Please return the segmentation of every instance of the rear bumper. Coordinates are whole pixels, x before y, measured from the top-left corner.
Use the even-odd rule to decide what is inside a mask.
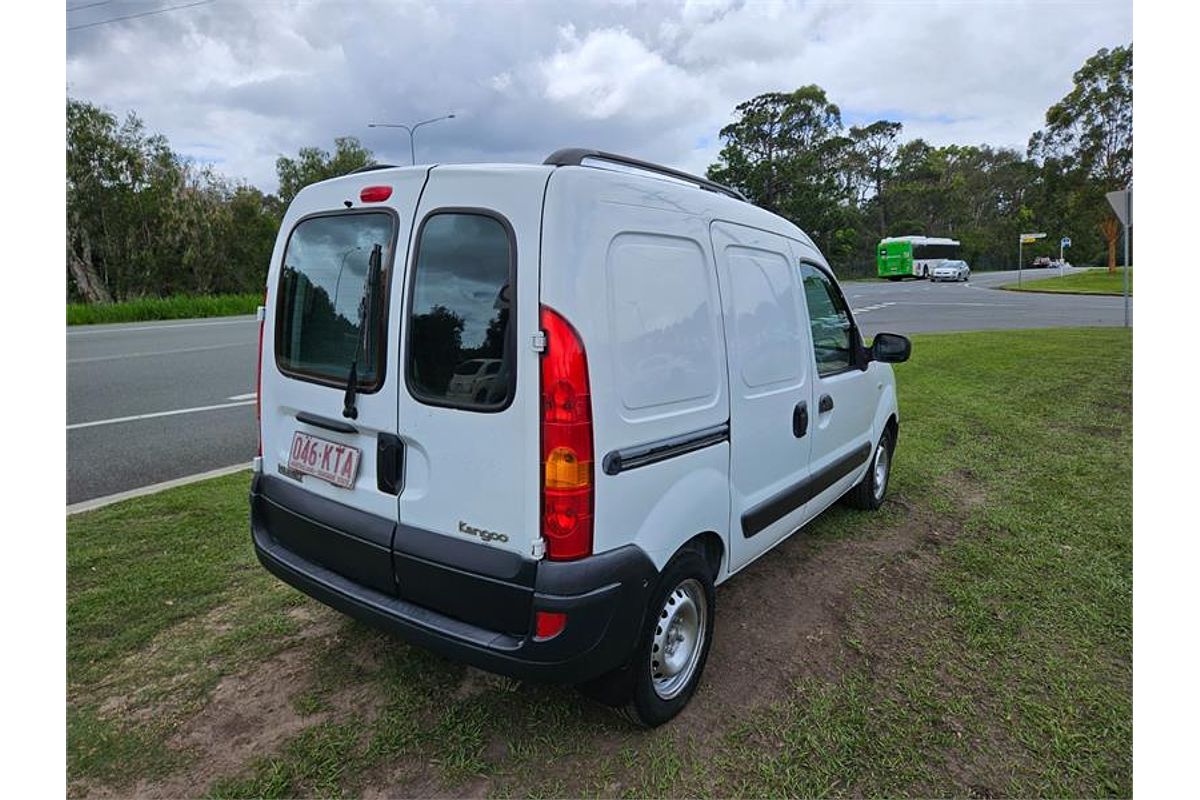
[[[251,491],[251,531],[256,554],[263,566],[283,581],[331,607],[444,656],[493,672],[523,679],[578,684],[622,665],[632,651],[643,622],[646,600],[657,574],[646,553],[631,545],[574,562],[555,562],[521,559],[489,546],[396,527],[403,549],[391,552],[394,586],[370,585],[315,561],[312,550],[302,555],[288,544],[324,535],[338,542],[361,540],[353,528],[378,526],[383,520],[305,492],[272,476],[256,476]],[[566,628],[554,638],[539,640],[533,636],[533,617],[536,610],[567,613]],[[511,624],[513,619],[525,619],[522,625]],[[480,624],[482,620],[500,622],[494,625]],[[436,552],[429,545],[441,542]]]

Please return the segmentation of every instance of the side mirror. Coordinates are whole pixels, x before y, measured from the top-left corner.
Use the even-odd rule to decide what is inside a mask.
[[[875,336],[870,350],[871,360],[888,363],[900,363],[908,360],[911,353],[911,341],[903,335],[888,333],[880,333]]]

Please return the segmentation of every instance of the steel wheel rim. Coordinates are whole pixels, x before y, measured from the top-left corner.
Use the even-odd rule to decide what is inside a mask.
[[[889,454],[884,442],[880,442],[876,452],[873,469],[874,475],[874,495],[876,500],[882,499],[887,484],[889,464]]]
[[[702,585],[695,579],[689,578],[677,585],[667,596],[659,612],[648,660],[648,666],[655,693],[663,700],[669,700],[679,695],[689,684],[697,669],[708,624],[707,598]]]

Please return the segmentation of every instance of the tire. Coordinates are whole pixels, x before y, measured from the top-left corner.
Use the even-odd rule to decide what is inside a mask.
[[[715,588],[710,564],[697,549],[688,548],[679,552],[664,569],[651,595],[636,647],[628,663],[619,669],[579,687],[582,694],[609,705],[616,706],[624,717],[638,726],[655,727],[669,721],[687,705],[700,681],[710,648],[715,617]]]
[[[885,429],[872,455],[867,472],[863,479],[845,495],[846,504],[854,508],[865,510],[876,510],[882,505],[890,480],[890,474],[895,443],[891,429]],[[882,472],[880,468],[882,462]]]
[[[888,279],[889,281],[896,282],[901,280],[901,276],[889,276]]]

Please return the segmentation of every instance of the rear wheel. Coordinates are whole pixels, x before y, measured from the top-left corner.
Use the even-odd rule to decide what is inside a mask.
[[[622,668],[580,687],[584,694],[607,704],[619,707],[624,715],[634,723],[648,727],[661,725],[677,715],[686,705],[697,687],[706,662],[711,642],[715,610],[715,591],[710,564],[697,549],[688,548],[677,554],[665,568],[652,595],[637,646],[629,662]]]
[[[894,439],[890,429],[885,429],[872,455],[867,473],[859,483],[845,495],[846,502],[852,507],[865,510],[875,510],[881,506],[885,496],[890,478],[890,473],[894,448]]]

